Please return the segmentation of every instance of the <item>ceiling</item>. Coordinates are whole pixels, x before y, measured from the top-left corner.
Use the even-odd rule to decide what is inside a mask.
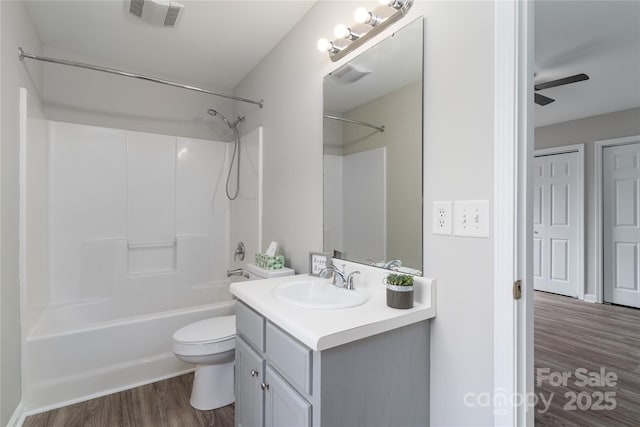
[[[131,71],[144,72],[151,75],[175,78],[186,83],[203,84],[213,88],[233,89],[259,62],[299,21],[316,2],[309,0],[283,1],[208,1],[178,0],[184,7],[174,28],[154,27],[129,14],[125,0],[91,1],[51,1],[27,1],[27,7],[43,45],[59,48],[78,55],[96,59],[97,65],[118,65]]]
[[[304,15],[316,2],[311,0],[281,1],[262,0],[210,1],[178,0],[185,5],[175,29],[147,25],[128,13],[125,0],[91,1],[28,1],[27,6],[42,43],[78,55],[93,58],[98,65],[120,66],[129,70],[206,86],[215,89],[233,89]],[[539,0],[535,7],[535,84],[580,73],[587,73],[591,80],[544,90],[539,93],[557,100],[546,106],[535,106],[535,124],[539,126],[621,110],[640,106],[640,1],[573,1]]]
[[[640,1],[555,1],[548,0],[535,2],[535,84],[581,73],[589,74],[590,80],[544,90],[538,93],[553,98],[557,101],[546,106],[535,106],[535,125],[540,126],[632,108],[640,106]]]

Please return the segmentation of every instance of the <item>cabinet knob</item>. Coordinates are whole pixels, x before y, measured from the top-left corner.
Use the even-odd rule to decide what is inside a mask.
[[[270,386],[268,385],[270,384],[262,382],[261,385],[262,390],[268,390]]]
[[[250,374],[253,378],[254,377],[259,375],[259,371],[255,369],[251,369]]]

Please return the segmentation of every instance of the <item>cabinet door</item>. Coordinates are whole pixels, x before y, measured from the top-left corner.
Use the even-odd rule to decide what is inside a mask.
[[[265,427],[307,427],[311,426],[311,405],[269,366],[267,365],[265,381]]]
[[[240,337],[236,337],[235,362],[235,389],[236,401],[235,405],[236,417],[236,426],[241,427],[263,427],[264,402],[264,394],[261,387],[264,377],[264,369],[265,363],[263,358],[257,353]]]

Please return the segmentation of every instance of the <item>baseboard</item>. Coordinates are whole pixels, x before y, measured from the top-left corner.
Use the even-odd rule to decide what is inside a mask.
[[[24,406],[22,400],[16,408],[14,412],[8,422],[6,427],[21,427],[23,424],[26,417],[24,410]]]
[[[585,294],[584,296],[584,300],[585,302],[596,303],[597,301],[596,296],[593,294]]]
[[[89,372],[85,372],[80,375],[64,378],[59,381],[46,383],[29,392],[23,411],[27,416],[36,414],[130,389],[187,373],[192,372],[194,368],[177,360],[172,352],[151,358],[124,363]]]

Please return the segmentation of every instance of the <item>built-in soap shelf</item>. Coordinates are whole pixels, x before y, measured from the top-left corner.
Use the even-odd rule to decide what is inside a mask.
[[[158,273],[166,273],[176,271],[177,265],[177,240],[164,242],[132,243],[127,243],[128,253],[128,275],[144,275]]]

